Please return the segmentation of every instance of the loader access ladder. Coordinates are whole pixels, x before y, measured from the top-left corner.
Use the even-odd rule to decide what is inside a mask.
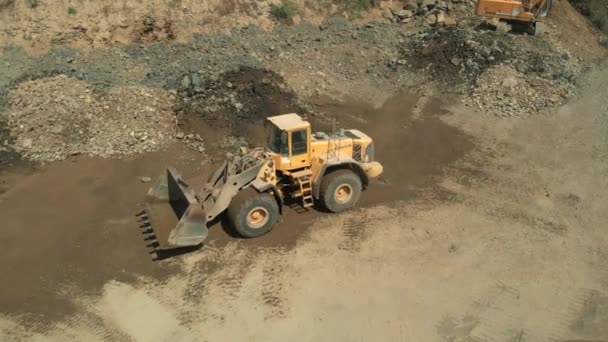
[[[310,208],[314,205],[314,201],[312,193],[312,179],[311,181],[312,171],[309,169],[305,169],[303,170],[291,173],[292,177],[298,185],[300,189],[294,193],[294,197],[301,197],[302,201],[301,204],[304,209]]]

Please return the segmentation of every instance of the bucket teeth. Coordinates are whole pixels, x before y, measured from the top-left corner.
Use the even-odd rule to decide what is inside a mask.
[[[155,250],[161,245],[157,242],[159,241],[154,241],[149,243],[145,246],[148,248],[153,248]]]
[[[158,242],[157,238],[155,234],[151,234],[147,235],[144,239],[144,241],[152,242],[153,241]]]

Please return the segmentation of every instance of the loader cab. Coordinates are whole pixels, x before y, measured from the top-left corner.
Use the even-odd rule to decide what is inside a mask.
[[[311,148],[310,143],[311,130],[310,123],[305,120],[297,114],[291,113],[271,117],[267,118],[265,123],[268,142],[267,146],[273,155],[277,170],[292,170],[311,166],[310,165]]]

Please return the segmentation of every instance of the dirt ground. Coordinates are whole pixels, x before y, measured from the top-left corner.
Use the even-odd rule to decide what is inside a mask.
[[[605,267],[608,242],[603,232],[608,223],[605,211],[608,166],[607,103],[597,92],[607,88],[608,73],[604,70],[591,74],[584,96],[553,113],[526,120],[498,120],[432,99],[421,99],[406,93],[397,94],[376,111],[361,106],[318,100],[317,106],[354,126],[364,127],[377,139],[379,160],[385,164],[386,176],[365,194],[362,208],[339,215],[287,213],[282,224],[265,237],[252,240],[237,239],[215,226],[207,245],[192,253],[153,263],[132,220],[146,186],[137,179],[169,163],[185,169],[188,179],[197,175],[190,152],[171,150],[120,161],[80,159],[56,163],[37,171],[8,170],[1,175],[8,188],[0,197],[0,211],[4,228],[0,236],[4,249],[0,268],[11,275],[12,285],[1,292],[2,318],[0,325],[2,340],[178,340],[182,341],[255,340],[368,340],[372,338],[409,341],[599,341],[608,339],[608,273]],[[438,104],[448,109],[438,116]]]
[[[5,280],[0,292],[0,341],[371,341],[608,341],[608,211],[608,79],[607,50],[598,43],[603,36],[564,0],[556,2],[545,33],[537,38],[480,31],[463,16],[456,28],[429,27],[422,16],[405,23],[388,21],[380,7],[367,16],[380,22],[353,21],[337,18],[322,22],[318,10],[307,9],[295,19],[311,22],[281,27],[268,16],[269,0],[254,7],[250,1],[171,1],[171,11],[164,2],[133,1],[92,3],[0,0],[0,107],[0,268]],[[168,165],[178,168],[195,189],[200,188],[228,150],[241,143],[263,144],[262,121],[266,116],[292,111],[308,114],[314,127],[327,132],[334,117],[339,127],[361,129],[374,139],[377,159],[384,165],[384,174],[365,191],[357,208],[341,214],[286,209],[280,223],[269,233],[257,239],[243,239],[221,222],[214,225],[204,246],[153,259],[134,217],[141,210],[148,186],[141,177],[157,177]],[[539,95],[538,112],[509,115],[498,105],[499,115],[467,107],[463,99],[479,93],[489,104],[504,101],[505,79],[487,87],[480,80],[484,66],[510,67],[517,77],[512,92],[531,103]],[[83,125],[81,135],[58,136],[90,142],[101,151],[122,153],[86,153],[51,145],[68,123]],[[157,115],[159,122],[170,122],[154,150],[135,150],[134,146],[150,141],[147,131]],[[160,111],[139,96],[149,91],[176,99],[173,107]],[[86,126],[81,116],[109,112],[108,125]],[[27,158],[28,153],[61,153],[65,160]],[[499,62],[508,52],[519,56],[506,66]],[[555,96],[564,104],[548,107],[541,102]],[[434,52],[432,61],[411,46]],[[451,4],[472,9],[470,1],[456,1]],[[568,95],[558,95],[558,86],[567,87]],[[383,6],[403,4],[396,1],[382,1]],[[115,89],[133,89],[129,96]]]

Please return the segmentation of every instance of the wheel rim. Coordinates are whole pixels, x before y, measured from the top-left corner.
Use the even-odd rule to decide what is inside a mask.
[[[250,228],[257,229],[263,227],[268,221],[270,216],[268,211],[262,207],[258,207],[251,209],[247,216],[247,223]]]
[[[348,184],[343,184],[339,186],[338,186],[335,192],[334,197],[337,203],[348,203],[351,199],[353,195],[353,191],[352,187]]]

